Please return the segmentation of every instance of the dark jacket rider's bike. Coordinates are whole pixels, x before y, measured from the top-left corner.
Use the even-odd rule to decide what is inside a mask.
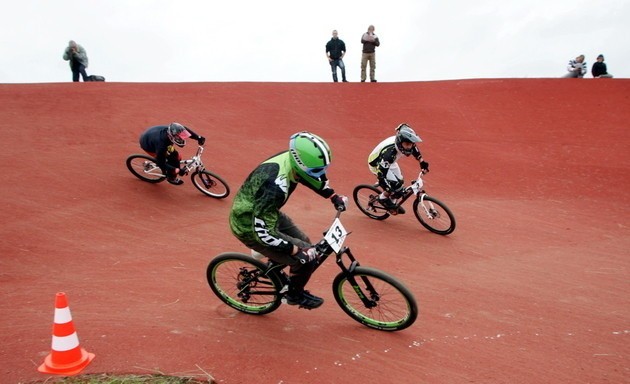
[[[181,164],[186,170],[186,174],[190,173],[190,176],[194,186],[205,195],[215,198],[220,199],[227,197],[230,192],[229,186],[220,176],[206,169],[201,158],[204,148],[203,146],[199,146],[196,153],[189,159],[181,160]],[[127,167],[132,174],[141,180],[151,183],[158,183],[166,180],[166,177],[156,163],[156,159],[150,156],[143,154],[135,154],[129,156],[126,161]]]

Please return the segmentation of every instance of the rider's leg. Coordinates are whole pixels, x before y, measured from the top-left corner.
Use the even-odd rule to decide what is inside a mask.
[[[312,245],[308,236],[293,222],[291,218],[282,212],[279,212],[279,219],[277,223],[277,228],[280,233],[280,236],[286,240],[296,245],[301,248],[306,248]]]
[[[287,294],[288,304],[299,305],[310,308],[315,308],[319,306],[323,303],[323,299],[313,295],[304,289],[316,267],[316,261],[314,260],[303,265],[296,257],[282,253],[277,252],[273,247],[265,246],[259,243],[254,244],[245,244],[253,250],[265,256],[278,263],[289,266],[291,283]],[[278,235],[281,238],[301,248],[307,248],[312,246],[308,236],[301,231],[286,214],[280,212],[279,219],[277,223]]]
[[[280,211],[277,226],[280,237],[301,248],[307,248],[312,246],[309,237],[297,227],[289,216],[281,212]],[[308,282],[314,270],[315,264],[315,260],[309,263],[303,264],[294,261],[290,263],[291,285],[291,289],[297,293],[301,293]]]
[[[396,204],[391,198],[395,199],[401,196],[392,196],[392,192],[402,190],[404,185],[404,181],[401,170],[398,164],[395,163],[390,165],[387,173],[385,176],[385,180],[379,179],[379,184],[383,190],[379,197],[379,200],[384,207],[388,209],[396,209]],[[397,212],[402,214],[406,211],[401,207],[397,207]]]
[[[298,259],[284,252],[279,252],[277,248],[257,241],[247,241],[241,240],[248,248],[265,256],[278,263],[290,266],[292,271],[297,270],[299,274],[303,272],[300,267],[309,264],[301,264]],[[312,246],[309,239],[293,222],[288,216],[280,211],[278,221],[276,225],[278,231],[277,236],[282,239],[301,248],[307,248]]]
[[[395,164],[391,164],[384,178],[379,178],[379,184],[383,190],[380,197],[383,198],[389,198],[392,192],[400,188],[404,185],[404,182],[401,170],[397,163],[393,163]]]
[[[293,305],[298,305],[309,308],[317,308],[323,303],[323,299],[313,295],[304,289],[310,278],[314,270],[316,265],[315,261],[306,264],[302,264],[293,256],[276,252],[272,247],[264,246],[259,243],[246,243],[245,245],[254,251],[267,257],[277,263],[289,266],[290,272],[290,285],[287,294],[287,303]]]
[[[167,179],[170,183],[178,185],[182,184],[184,182],[178,178],[178,174],[176,173],[175,169],[179,169],[180,166],[181,156],[176,149],[171,151],[173,152],[167,153],[167,164],[174,168],[167,176]]]

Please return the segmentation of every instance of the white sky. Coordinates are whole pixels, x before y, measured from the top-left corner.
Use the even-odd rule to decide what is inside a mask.
[[[605,55],[609,73],[617,77],[630,78],[630,0],[366,0],[362,1],[240,0],[226,1],[190,0],[1,0],[2,8],[0,42],[0,83],[65,82],[72,80],[69,65],[61,57],[69,39],[74,39],[87,50],[90,61],[87,74],[104,75],[108,81],[139,82],[255,81],[290,82],[331,82],[330,68],[325,57],[325,43],[330,39],[332,30],[337,29],[348,50],[345,62],[349,81],[359,81],[361,49],[360,38],[369,24],[374,24],[382,45],[377,50],[376,78],[381,82],[512,77],[516,78],[559,77],[564,74],[567,62],[579,54],[585,54],[589,70],[599,52]]]

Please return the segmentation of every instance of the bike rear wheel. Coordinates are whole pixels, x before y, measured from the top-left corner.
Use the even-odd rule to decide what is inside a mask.
[[[453,232],[456,226],[456,223],[454,215],[446,205],[440,201],[428,195],[424,195],[423,197],[419,197],[415,200],[413,205],[415,216],[425,228],[434,233],[442,235],[447,235]]]
[[[151,183],[159,183],[166,179],[161,170],[157,165],[154,158],[146,155],[136,154],[128,157],[126,161],[126,166],[132,174],[141,180]]]
[[[372,219],[381,220],[387,219],[390,215],[387,210],[378,200],[378,198],[381,193],[379,189],[372,185],[363,184],[357,186],[353,191],[353,197],[356,204],[360,211]]]
[[[191,176],[192,182],[197,189],[206,195],[214,198],[221,199],[227,197],[230,192],[229,186],[227,184],[221,177],[207,170],[199,171],[195,171]]]
[[[227,305],[239,311],[250,314],[263,315],[276,310],[281,304],[281,297],[280,290],[284,287],[275,273],[265,276],[266,265],[248,255],[237,253],[223,253],[214,258],[207,267],[207,281],[214,294]]]
[[[412,325],[418,317],[418,306],[412,293],[398,280],[382,271],[372,268],[357,266],[350,276],[343,273],[338,274],[333,282],[333,295],[338,304],[351,318],[368,327],[385,331],[396,331],[404,329]]]

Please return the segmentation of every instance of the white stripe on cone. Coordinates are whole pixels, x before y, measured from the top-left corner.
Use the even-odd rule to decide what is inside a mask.
[[[72,334],[67,336],[61,337],[53,335],[52,340],[52,349],[59,352],[63,352],[71,350],[79,346],[79,342],[78,337],[76,331]]]
[[[71,313],[69,307],[64,307],[66,308],[56,308],[54,314],[54,323],[57,324],[64,324],[69,322],[72,321]]]

